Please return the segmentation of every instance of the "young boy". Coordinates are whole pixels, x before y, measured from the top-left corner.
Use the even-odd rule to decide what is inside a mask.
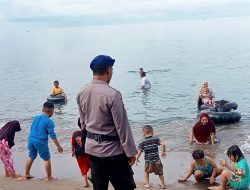
[[[59,81],[54,81],[54,88],[53,86],[51,96],[64,96],[65,98],[65,102],[67,99],[66,94],[65,94],[63,89],[60,87],[59,86]]]
[[[48,145],[48,135],[50,136],[57,148],[59,153],[63,153],[63,149],[59,143],[57,139],[56,135],[54,131],[55,126],[53,122],[50,118],[54,113],[54,104],[50,102],[45,102],[43,105],[42,114],[34,118],[30,131],[28,142],[29,157],[26,162],[25,170],[25,174],[24,178],[20,178],[19,180],[33,178],[30,174],[30,170],[32,166],[33,162],[36,158],[38,153],[45,162],[45,168],[48,180],[53,180],[51,168],[50,153]]]
[[[193,174],[197,182],[199,182],[203,180],[204,179],[209,178],[210,184],[214,184],[215,182],[215,178],[222,173],[222,168],[217,168],[217,166],[213,160],[209,157],[205,156],[203,151],[201,150],[194,150],[192,154],[194,160],[191,164],[188,174],[185,177],[178,180],[180,182],[184,182]]]
[[[151,84],[147,77],[146,78],[146,73],[144,72],[142,72],[141,77],[142,77],[141,80],[141,89],[147,89],[151,88]]]
[[[140,162],[139,159],[143,151],[145,152],[145,168],[144,172],[145,182],[144,187],[148,188],[150,187],[149,178],[149,173],[155,172],[155,175],[159,175],[160,181],[160,185],[163,189],[167,189],[164,181],[163,170],[163,166],[160,159],[159,154],[158,146],[161,145],[162,147],[162,157],[165,158],[166,156],[166,145],[158,138],[153,136],[154,132],[153,133],[153,128],[149,125],[147,125],[143,127],[143,132],[145,139],[139,144],[138,149],[138,153],[136,157],[136,166]]]
[[[76,157],[76,159],[77,161],[83,177],[84,188],[89,186],[88,180],[86,179],[92,180],[91,177],[87,177],[90,176],[90,161],[89,154],[88,156],[85,152],[85,144],[87,133],[86,129],[82,130],[81,127],[80,118],[78,118],[78,125],[80,129],[76,131],[72,134],[72,144],[71,142],[72,150],[72,157]]]

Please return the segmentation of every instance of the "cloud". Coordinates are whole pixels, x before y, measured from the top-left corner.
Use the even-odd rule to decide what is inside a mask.
[[[229,16],[250,16],[250,2],[247,0],[174,0],[99,0],[1,0],[0,5],[0,12],[2,13],[1,17],[11,21],[41,21],[45,22],[50,21],[72,21],[95,22],[121,22],[153,20],[182,19],[214,17]]]

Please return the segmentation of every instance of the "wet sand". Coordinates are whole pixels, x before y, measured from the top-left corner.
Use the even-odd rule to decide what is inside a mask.
[[[0,190],[24,190],[28,189],[37,190],[63,190],[92,189],[91,184],[89,188],[84,188],[82,182],[82,178],[77,164],[75,158],[72,158],[70,154],[52,154],[52,168],[53,176],[57,178],[57,180],[49,182],[46,180],[46,176],[43,161],[39,158],[37,158],[32,167],[31,174],[36,177],[27,181],[17,181],[16,179],[12,178],[3,177],[4,171],[2,164],[0,167]],[[167,186],[167,189],[175,190],[179,189],[196,190],[205,190],[212,185],[209,185],[208,181],[202,182],[204,183],[196,184],[192,175],[186,183],[178,183],[177,180],[179,177],[185,175],[187,171],[192,160],[191,153],[185,152],[168,152],[166,160],[162,160],[164,167],[164,174]],[[21,152],[14,152],[13,156],[15,167],[18,174],[24,174],[25,162],[27,158],[27,153]],[[137,189],[142,190],[149,189],[143,187],[143,172],[144,162],[142,156],[140,166],[133,166],[134,173],[134,177],[137,184]],[[160,189],[158,177],[151,173],[150,177],[150,181],[152,186],[152,190]],[[224,159],[227,157],[223,154],[215,155],[215,160],[217,164],[220,159]],[[246,155],[246,157],[249,161],[250,155]],[[217,182],[219,182],[220,178],[216,178]],[[110,184],[110,189],[113,189],[111,185]]]

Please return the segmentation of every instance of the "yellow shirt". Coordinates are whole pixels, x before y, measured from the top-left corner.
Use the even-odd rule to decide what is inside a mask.
[[[55,86],[52,90],[52,95],[57,96],[61,96],[64,91],[63,90],[61,87],[55,88]]]

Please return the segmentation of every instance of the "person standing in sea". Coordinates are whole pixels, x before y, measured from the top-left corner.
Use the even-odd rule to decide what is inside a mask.
[[[120,92],[109,86],[112,77],[114,60],[110,56],[102,55],[98,55],[90,62],[90,67],[93,72],[93,80],[83,89],[79,92],[76,99],[79,108],[81,125],[82,128],[86,128],[87,132],[87,137],[85,147],[86,153],[90,155],[92,173],[93,187],[94,190],[107,190],[110,181],[115,190],[134,190],[136,187],[133,177],[133,172],[131,167],[135,162],[137,151],[130,126],[128,120],[126,111],[122,100],[122,96]]]

